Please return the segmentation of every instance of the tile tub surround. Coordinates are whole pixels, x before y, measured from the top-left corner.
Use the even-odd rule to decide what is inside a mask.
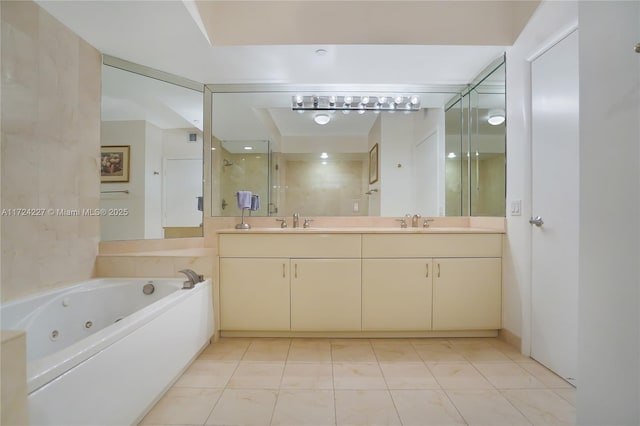
[[[1,1],[0,5],[2,24],[2,74],[1,78],[2,106],[1,204],[3,209],[94,209],[99,207],[99,156],[100,134],[101,54],[32,1]],[[100,234],[99,216],[67,216],[54,214],[42,216],[2,216],[1,255],[2,265],[1,292],[3,303],[91,278]]]
[[[522,356],[518,350],[495,338],[368,339],[244,338],[223,338],[208,347],[140,423],[144,425],[364,425],[377,424],[400,425],[575,425],[575,389],[532,359]],[[478,354],[483,354],[484,360],[476,360]]]

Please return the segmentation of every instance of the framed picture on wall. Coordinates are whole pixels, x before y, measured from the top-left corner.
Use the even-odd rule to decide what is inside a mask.
[[[124,146],[101,146],[101,183],[129,182],[130,160],[130,145]]]
[[[375,144],[369,152],[369,184],[372,184],[378,181],[378,144]]]

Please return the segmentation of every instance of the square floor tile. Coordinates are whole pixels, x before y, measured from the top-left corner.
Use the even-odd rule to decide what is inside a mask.
[[[440,426],[453,425],[464,425],[466,424],[444,391],[438,390],[392,390],[391,394],[402,423],[404,426],[417,425],[415,426],[428,425],[436,425]]]
[[[561,389],[552,389],[553,391],[575,407],[576,405],[576,389],[574,388],[563,388]]]
[[[254,339],[247,349],[242,359],[244,361],[268,362],[271,361],[286,361],[291,343],[291,339],[276,339],[266,338],[264,339]]]
[[[333,367],[334,389],[387,389],[387,386],[379,366],[377,363],[334,363]]]
[[[278,389],[280,385],[285,363],[257,362],[247,362],[241,361],[229,381],[227,387],[232,388],[257,389]]]
[[[573,426],[576,422],[576,412],[575,407],[550,389],[524,389],[522,390],[508,390],[502,391],[503,395],[535,425],[546,426]]]
[[[440,363],[428,365],[430,370],[440,385],[444,389],[493,389],[493,386],[469,363]]]
[[[210,345],[201,353],[198,359],[206,359],[222,361],[238,361],[242,359],[246,350],[251,342],[251,340],[242,339],[237,341],[233,340],[221,340]]]
[[[215,406],[223,391],[219,389],[171,388],[144,418],[141,423],[144,425],[180,425],[203,424]]]
[[[333,389],[333,366],[329,363],[298,363],[286,362],[281,384],[281,389]]]
[[[497,391],[488,389],[486,390],[451,390],[446,392],[466,422],[471,426],[511,426],[530,425],[532,424]]]
[[[335,393],[337,425],[347,425],[351,426],[364,425],[401,425],[401,423],[389,392],[385,390],[356,390],[352,391],[344,390],[336,390]]]
[[[491,345],[486,346],[483,344],[467,344],[463,345],[454,346],[455,351],[460,354],[467,360],[471,362],[509,362],[512,360],[502,352]]]
[[[400,343],[385,343],[383,344],[373,344],[374,352],[378,361],[381,362],[421,362],[422,360],[411,344],[407,343],[402,344]]]
[[[378,362],[371,344],[368,341],[355,343],[349,342],[331,343],[332,358],[333,362]]]
[[[332,390],[281,390],[278,397],[271,425],[286,426],[301,426],[305,425],[316,426],[322,426],[335,425],[335,410],[334,395]]]
[[[551,388],[574,388],[571,384],[553,372],[542,365],[535,361],[530,362],[526,362],[518,363],[521,367],[528,371],[531,374],[538,380],[547,386]]]
[[[331,354],[331,344],[329,340],[325,339],[294,339],[289,350],[287,361],[290,362],[326,362],[328,363],[332,361]]]
[[[205,359],[197,359],[191,365],[179,379],[174,386],[179,387],[189,387],[196,388],[200,387],[211,388],[224,388],[238,365],[238,361],[230,362],[224,362]]]
[[[206,422],[207,425],[244,426],[266,426],[270,424],[277,397],[277,391],[265,390],[233,389],[226,389],[220,398],[213,411]]]
[[[424,363],[381,363],[379,364],[386,382],[389,389],[439,389],[440,387],[434,376]]]
[[[498,389],[512,389],[535,388],[545,388],[545,386],[532,375],[524,369],[514,362],[506,363],[499,363],[473,363],[476,369],[491,383]]]
[[[437,344],[414,344],[414,348],[423,361],[428,363],[441,362],[468,362],[460,353],[457,353],[449,343],[439,343]]]

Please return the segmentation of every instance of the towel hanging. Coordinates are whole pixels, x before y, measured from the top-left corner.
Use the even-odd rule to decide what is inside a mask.
[[[257,211],[260,207],[260,199],[259,195],[252,195],[251,200],[251,205],[250,210],[255,211]]]
[[[249,191],[238,191],[236,194],[238,208],[243,209],[250,209],[252,204],[252,193]]]

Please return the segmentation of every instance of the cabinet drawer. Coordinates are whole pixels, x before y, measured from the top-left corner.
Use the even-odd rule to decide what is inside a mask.
[[[284,257],[307,258],[320,258],[324,257],[337,258],[361,258],[361,235],[345,234],[276,235],[270,234],[220,234],[219,239],[219,249],[220,257]]]
[[[423,257],[502,257],[502,234],[431,234],[399,235],[367,234],[362,236],[362,258],[400,258]]]

